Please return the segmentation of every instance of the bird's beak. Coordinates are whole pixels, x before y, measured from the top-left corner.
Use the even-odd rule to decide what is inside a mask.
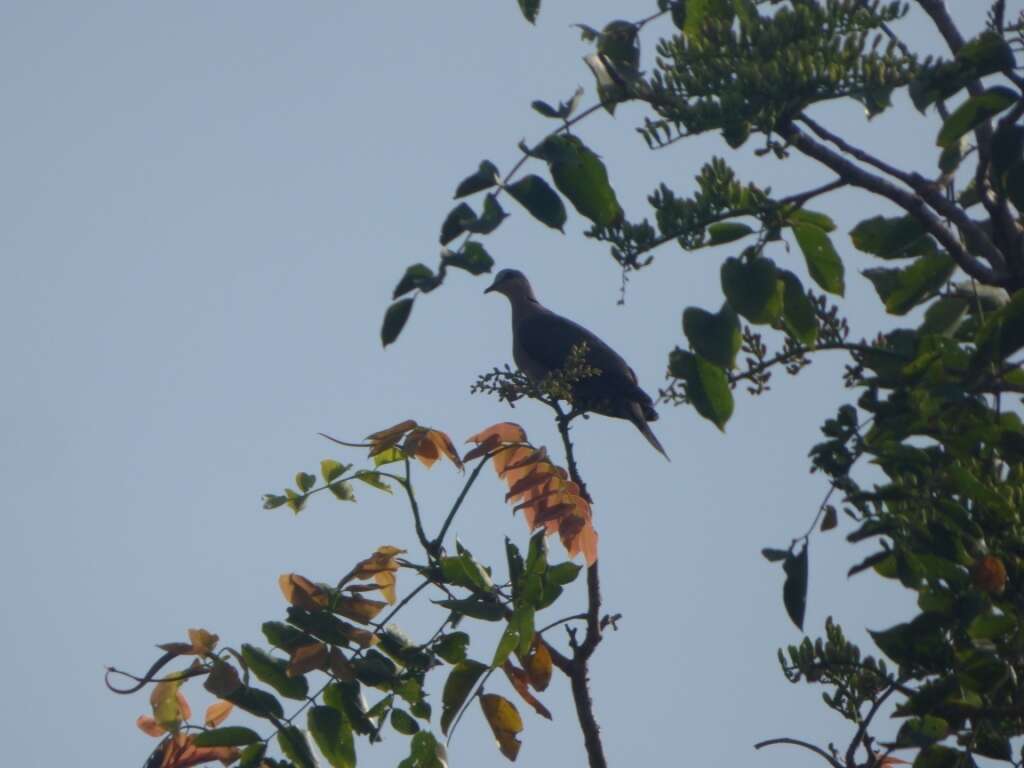
[[[497,290],[496,285],[496,281],[490,285],[490,286],[484,290],[484,294]]]

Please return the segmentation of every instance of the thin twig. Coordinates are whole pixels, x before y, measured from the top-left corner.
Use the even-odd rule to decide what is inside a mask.
[[[760,742],[754,745],[754,748],[758,750],[766,746],[781,744],[789,744],[799,746],[809,750],[819,755],[833,766],[833,768],[844,768],[844,766],[830,755],[824,750],[817,746],[797,739],[789,738],[777,738]]]

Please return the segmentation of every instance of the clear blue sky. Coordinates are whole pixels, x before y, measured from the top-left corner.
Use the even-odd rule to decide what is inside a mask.
[[[300,516],[260,509],[260,497],[337,452],[317,432],[357,438],[407,417],[445,429],[457,442],[493,422],[516,419],[536,442],[557,449],[557,436],[544,410],[468,396],[474,375],[511,360],[509,318],[504,298],[481,294],[488,281],[455,274],[442,290],[417,302],[410,326],[393,348],[380,349],[379,322],[395,282],[409,262],[437,263],[437,235],[456,183],[486,156],[505,170],[517,159],[516,141],[537,139],[551,124],[528,109],[535,97],[554,102],[591,83],[573,21],[598,26],[623,14],[622,2],[545,3],[537,29],[523,22],[514,1],[384,4],[369,2],[32,2],[0,5],[0,98],[5,114],[0,149],[0,344],[5,362],[0,468],[6,507],[0,554],[7,618],[0,645],[6,668],[0,723],[8,764],[45,767],[70,756],[111,765],[140,765],[154,741],[134,728],[148,696],[116,697],[102,687],[105,664],[141,671],[156,657],[155,643],[183,639],[187,627],[207,627],[231,645],[260,640],[259,623],[284,613],[275,578],[288,570],[330,582],[380,544],[414,545],[403,502],[362,489],[358,506],[319,500]],[[667,464],[624,422],[593,418],[575,429],[581,467],[596,501],[606,610],[624,615],[593,661],[593,691],[610,763],[805,766],[813,757],[786,749],[754,755],[754,741],[785,735],[840,743],[851,730],[821,705],[818,691],[786,684],[775,663],[775,647],[800,639],[781,606],[781,572],[757,554],[803,533],[827,488],[807,471],[806,452],[843,395],[836,386],[841,360],[820,363],[756,401],[742,393],[725,436],[687,409],[664,408],[655,429],[673,460]],[[564,237],[514,213],[486,245],[502,265],[525,269],[543,302],[585,324],[624,354],[650,392],[661,386],[667,351],[681,341],[680,312],[688,304],[718,307],[720,253],[665,248],[652,269],[633,278],[625,307],[616,306],[620,278],[604,247],[581,238],[584,222],[573,215]],[[603,155],[628,216],[644,216],[646,194],[662,179],[685,191],[705,158],[726,151],[714,137],[651,154],[633,130],[641,112],[630,105],[580,126],[580,135]],[[807,629],[817,634],[831,610],[856,638],[906,616],[906,597],[869,576],[846,581],[845,570],[864,553],[843,543],[841,531],[813,538]],[[822,119],[922,172],[934,168],[935,117],[886,116],[868,125],[857,108],[819,109]],[[502,567],[503,535],[525,542],[524,524],[509,515],[499,483],[488,473],[456,523],[457,535],[482,559]],[[567,686],[560,680],[542,697],[557,717],[553,724],[527,713],[521,765],[584,764]],[[837,244],[848,255],[848,301],[856,335],[870,335],[885,324],[843,231],[885,208],[853,194],[835,197],[828,209],[842,225]],[[734,159],[740,174],[786,193],[828,179],[813,168],[753,157],[754,141]],[[452,766],[501,763],[482,717],[471,712],[450,747]],[[434,527],[459,486],[451,467],[439,466],[421,479],[425,516]],[[360,752],[363,765],[394,765],[406,739],[392,735],[384,745]],[[401,624],[414,638],[434,631],[412,610]],[[903,26],[912,41],[930,36],[918,18]],[[485,632],[473,655],[489,658],[495,641]],[[187,687],[197,710],[209,701],[194,682]],[[778,251],[777,261],[799,265],[799,253]],[[584,600],[566,597],[566,613]]]

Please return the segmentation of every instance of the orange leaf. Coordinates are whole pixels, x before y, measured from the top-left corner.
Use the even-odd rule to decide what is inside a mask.
[[[504,697],[496,694],[481,694],[479,698],[485,717],[493,732],[500,750],[505,757],[514,762],[522,745],[517,736],[523,729],[522,719],[514,705]]]
[[[532,646],[528,655],[520,660],[527,675],[531,686],[538,691],[543,691],[548,687],[552,674],[552,659],[549,649],[540,635],[535,633]]]
[[[496,471],[499,477],[504,478],[510,464],[522,462],[537,451],[530,445],[517,445],[509,447],[509,449],[495,453],[492,460]],[[519,468],[517,477],[527,474],[529,470]]]
[[[513,501],[520,498],[528,491],[535,489],[541,490],[537,486],[543,486],[550,482],[554,476],[540,467],[513,483],[506,494],[505,498],[506,502]]]
[[[183,734],[179,734],[167,739],[164,744],[163,758],[159,768],[189,768],[193,766],[214,761],[222,761],[226,766],[238,759],[241,751],[236,747],[197,747],[193,742],[192,738]]]
[[[292,653],[286,671],[287,677],[296,677],[312,670],[322,669],[326,666],[328,658],[328,648],[322,641],[297,647]]]
[[[440,458],[441,453],[438,447],[429,437],[429,431],[425,431],[421,434],[417,435],[417,439],[413,443],[413,448],[410,448],[408,439],[404,449],[405,451],[413,455],[428,468],[432,467],[435,462]]]
[[[286,600],[294,606],[308,610],[315,611],[328,605],[328,596],[322,588],[302,576],[292,573],[287,573],[279,576],[279,586]]]
[[[397,547],[384,545],[380,547],[369,557],[359,562],[352,571],[355,579],[367,579],[382,571],[397,571],[399,566],[395,558],[398,554],[402,554],[407,551]]]
[[[525,671],[517,667],[510,661],[506,661],[503,666],[503,670],[511,683],[513,687],[523,700],[528,704],[540,715],[550,720],[552,719],[551,713],[530,691],[528,687],[529,678]]]
[[[137,718],[136,724],[138,728],[148,735],[154,737],[159,737],[163,735],[167,732],[165,728],[158,724],[152,716],[146,715],[142,715]]]
[[[227,719],[233,709],[234,704],[223,699],[219,699],[208,707],[204,716],[204,723],[207,728],[215,728]]]
[[[203,656],[211,654],[215,648],[219,639],[218,635],[211,633],[204,629],[188,629],[188,636],[194,653],[198,655]]]
[[[461,470],[463,465],[448,435],[442,431],[436,430],[428,430],[427,437],[439,452],[443,454]]]
[[[417,422],[413,420],[406,420],[384,430],[379,431],[367,436],[366,439],[371,442],[376,443],[392,437],[396,435],[399,437],[408,431],[417,427]]]
[[[466,442],[481,443],[486,441],[492,436],[496,436],[501,442],[510,443],[519,443],[528,441],[525,431],[517,424],[510,422],[503,422],[491,426],[480,432],[468,438]]]

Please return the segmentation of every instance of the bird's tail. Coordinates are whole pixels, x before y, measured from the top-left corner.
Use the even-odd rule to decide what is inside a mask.
[[[670,461],[669,457],[653,432],[647,423],[648,419],[646,410],[641,403],[636,402],[632,402],[629,407],[627,417],[638,429],[652,446],[662,454],[666,459]]]

